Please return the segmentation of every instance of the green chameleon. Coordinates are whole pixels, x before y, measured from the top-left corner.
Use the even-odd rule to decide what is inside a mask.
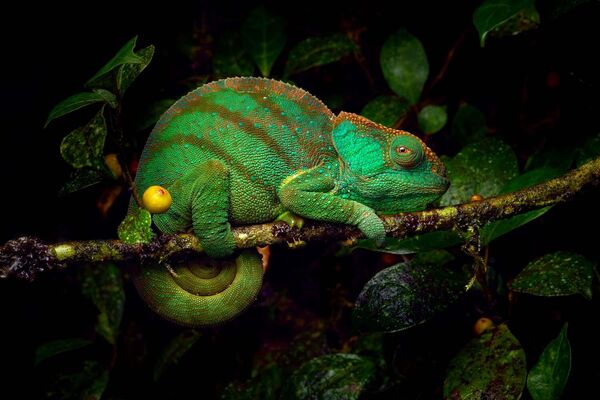
[[[255,300],[262,284],[263,268],[258,252],[247,250],[232,258],[235,246],[230,224],[253,224],[273,221],[282,215],[295,215],[311,219],[356,226],[368,238],[382,241],[386,235],[383,222],[377,215],[419,210],[442,195],[449,185],[442,162],[421,140],[407,132],[388,128],[355,114],[342,112],[336,116],[319,100],[304,90],[282,82],[260,78],[230,78],[209,83],[182,97],[161,117],[149,138],[142,154],[135,184],[141,194],[151,185],[163,185],[171,194],[174,202],[165,214],[153,214],[153,222],[164,233],[186,232],[192,229],[210,259],[188,259],[167,267],[160,265],[143,266],[133,280],[139,292],[152,309],[166,319],[188,326],[205,326],[219,324],[236,316]]]

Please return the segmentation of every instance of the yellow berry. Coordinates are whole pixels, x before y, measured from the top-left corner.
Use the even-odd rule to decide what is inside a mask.
[[[172,202],[172,198],[169,192],[164,188],[155,184],[154,186],[151,186],[143,193],[142,202],[147,211],[154,214],[166,212],[170,207]]]
[[[492,320],[488,318],[484,317],[482,317],[477,320],[473,327],[473,331],[475,335],[479,336],[480,335],[485,331],[494,326],[494,324]]]
[[[122,176],[122,169],[120,164],[118,160],[117,154],[113,153],[110,153],[104,156],[105,163],[115,178],[118,178]]]
[[[474,194],[470,197],[470,201],[472,202],[476,202],[481,201],[485,198],[479,194]]]

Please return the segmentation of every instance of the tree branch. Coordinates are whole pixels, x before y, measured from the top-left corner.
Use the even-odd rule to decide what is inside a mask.
[[[463,230],[474,223],[480,226],[492,221],[505,218],[531,210],[568,201],[585,189],[600,186],[600,157],[562,176],[519,191],[479,201],[459,205],[382,217],[389,236],[400,238],[440,230],[459,229]],[[24,237],[9,241],[0,250],[0,277],[15,277],[32,280],[38,272],[61,268],[73,263],[133,260],[144,262],[165,259],[172,254],[186,250],[202,251],[202,247],[195,236],[191,234],[160,235],[149,244],[129,245],[117,240],[76,241],[47,245],[34,238]],[[239,249],[272,244],[341,240],[355,240],[363,236],[358,230],[349,226],[310,221],[301,230],[292,228],[281,222],[237,227],[233,229],[236,245]]]

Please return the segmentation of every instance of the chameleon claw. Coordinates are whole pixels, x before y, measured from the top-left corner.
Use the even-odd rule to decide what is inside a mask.
[[[282,221],[292,228],[295,228],[302,229],[305,219],[300,216],[290,211],[286,211],[281,214],[275,219],[275,222]]]

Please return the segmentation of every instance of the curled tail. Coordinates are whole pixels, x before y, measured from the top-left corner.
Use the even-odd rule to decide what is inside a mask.
[[[134,276],[134,283],[140,295],[153,310],[164,318],[185,326],[197,327],[217,325],[232,319],[246,309],[255,299],[262,285],[263,269],[261,259],[255,250],[245,250],[235,258],[223,259],[211,259],[205,256],[194,256],[190,259],[174,264],[171,271],[163,265],[157,264],[145,266]]]

